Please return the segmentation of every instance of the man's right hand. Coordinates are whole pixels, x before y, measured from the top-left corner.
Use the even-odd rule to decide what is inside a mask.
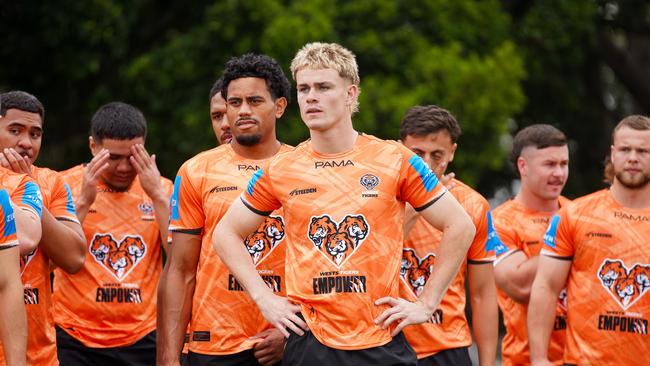
[[[287,328],[301,337],[309,329],[305,321],[297,315],[300,313],[301,307],[289,301],[286,297],[282,297],[272,293],[267,296],[259,300],[257,304],[267,321],[278,329],[286,338],[290,337]]]
[[[92,160],[85,166],[84,170],[82,186],[78,199],[89,207],[95,200],[97,192],[97,184],[102,173],[108,168],[109,164],[108,162],[110,154],[107,149],[102,149],[98,154],[94,156]]]

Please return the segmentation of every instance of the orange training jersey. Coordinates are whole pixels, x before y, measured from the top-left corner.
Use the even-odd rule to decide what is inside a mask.
[[[3,187],[0,191],[0,218],[2,221],[0,224],[0,247],[4,249],[18,246],[18,242],[16,234],[16,227],[13,209],[11,204],[9,194]],[[2,347],[0,347],[0,354],[2,351]]]
[[[43,251],[38,248],[29,254],[21,257],[21,276],[24,287],[24,298],[27,312],[29,331],[27,350],[27,360],[29,365],[58,365],[56,350],[56,340],[54,322],[51,312],[51,293],[49,259]],[[32,166],[32,174],[42,193],[43,207],[49,211],[56,219],[78,222],[70,189],[63,181],[56,172],[49,169]]]
[[[293,151],[278,155],[254,174],[242,198],[245,204],[256,213],[267,215],[282,206],[287,229],[285,240],[287,261],[286,270],[287,293],[290,300],[301,305],[302,313],[315,337],[326,346],[346,350],[364,349],[384,345],[391,340],[390,329],[382,329],[373,322],[388,306],[374,306],[374,301],[385,296],[399,297],[399,273],[403,241],[404,200],[420,211],[431,205],[446,191],[423,161],[404,146],[361,134],[357,139],[352,149],[344,153],[325,155],[315,152],[310,141],[301,144]]]
[[[454,180],[455,186],[450,191],[470,216],[476,228],[476,234],[464,262],[431,319],[431,323],[409,326],[404,329],[404,334],[416,352],[418,358],[424,358],[447,349],[471,346],[472,341],[465,312],[466,295],[465,290],[465,281],[467,262],[474,265],[483,264],[491,265],[494,259],[494,253],[488,245],[488,232],[493,232],[489,218],[489,204],[480,194],[458,180]],[[430,225],[421,216],[415,223],[404,244],[400,273],[402,280],[400,295],[406,299],[415,300],[423,288],[435,263],[437,251],[443,234]]]
[[[76,275],[69,274],[59,269],[55,269],[54,294],[54,319],[56,324],[87,347],[104,348],[126,346],[132,344],[156,328],[156,290],[162,267],[160,234],[151,199],[147,196],[136,177],[129,190],[117,192],[100,183],[97,187],[97,196],[82,224],[88,247],[84,266]],[[63,178],[70,186],[74,195],[79,195],[83,179],[83,166],[79,165],[61,173]],[[170,195],[172,187],[171,181],[161,177],[162,188]]]
[[[528,258],[538,255],[542,249],[544,234],[548,226],[552,213],[535,211],[526,208],[516,200],[510,200],[497,207],[492,213],[495,229],[503,245],[496,249],[497,259],[494,266],[498,266],[500,261],[516,251],[522,251]],[[504,366],[515,365],[530,365],[530,357],[527,332],[527,306],[514,301],[497,287],[498,301],[503,314],[506,332],[502,342],[502,353]],[[566,312],[565,295],[564,291],[558,302],[554,327],[551,337],[548,356],[550,361],[556,364],[562,364],[562,358],[566,325]],[[561,197],[559,201],[561,208],[569,203],[568,199]]]
[[[260,340],[251,340],[252,336],[270,327],[254,303],[217,255],[211,243],[213,231],[234,200],[241,194],[250,178],[260,165],[268,160],[250,160],[237,155],[230,145],[226,144],[199,154],[182,165],[174,182],[170,231],[199,235],[202,237],[200,256],[197,271],[190,325],[190,350],[195,353],[214,355],[234,354],[251,348]],[[278,294],[285,295],[284,270],[285,250],[282,244],[285,234],[284,219],[275,213],[256,232],[251,234],[244,243],[258,271],[267,284]],[[292,149],[286,145],[282,145],[280,153]]]
[[[590,365],[644,365],[650,346],[648,331],[650,316],[650,208],[636,209],[624,207],[615,201],[608,190],[601,190],[577,200],[554,216],[546,236],[542,255],[572,261],[567,281],[567,332],[564,362],[569,364]]]
[[[39,291],[45,291],[44,287],[33,288],[31,283],[26,281],[25,272],[26,265],[34,253],[20,258],[22,276],[21,277],[24,284],[25,298],[28,320],[29,331],[27,360],[29,364],[39,364],[33,362],[42,361],[52,361],[51,354],[51,347],[47,347],[43,350],[32,349],[33,346],[42,340],[44,331],[42,324],[47,322],[47,315],[44,319],[32,318],[32,311],[37,310],[29,304],[39,300]],[[43,204],[43,197],[39,188],[35,181],[30,177],[24,174],[19,174],[0,167],[0,175],[1,187],[9,193],[11,199],[18,209],[26,208],[35,212],[41,217]],[[15,220],[12,213],[10,222],[5,224],[5,229],[7,233],[13,231],[13,241],[9,235],[9,243],[13,242],[18,245],[16,234]],[[40,332],[36,332],[36,339],[32,339],[32,327],[36,324],[41,324]],[[0,342],[0,365],[6,363],[2,346],[2,342]],[[50,303],[46,303],[41,305],[35,305],[39,310],[43,307],[47,307]],[[54,353],[54,363],[46,363],[56,365],[56,353]],[[34,350],[34,354],[29,353]]]

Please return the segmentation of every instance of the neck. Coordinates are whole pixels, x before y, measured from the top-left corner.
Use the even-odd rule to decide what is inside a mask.
[[[522,205],[528,209],[544,212],[554,213],[560,208],[559,199],[544,199],[536,195],[525,187],[523,184],[521,188],[515,199],[515,200],[519,201]]]
[[[650,207],[650,184],[648,184],[644,187],[637,189],[631,189],[624,186],[615,178],[614,182],[610,188],[610,192],[615,201],[616,201],[624,207],[636,209],[642,209]]]
[[[310,130],[310,135],[313,148],[315,152],[322,154],[335,154],[345,152],[352,149],[356,141],[358,134],[354,129],[352,125],[351,116],[349,116],[344,120],[340,121],[330,128],[326,130]]]
[[[247,159],[256,160],[261,160],[269,158],[275,155],[279,150],[281,146],[281,143],[275,139],[273,135],[273,139],[267,142],[265,141],[252,146],[245,146],[238,143],[234,137],[231,141],[230,146],[234,149],[235,153]]]

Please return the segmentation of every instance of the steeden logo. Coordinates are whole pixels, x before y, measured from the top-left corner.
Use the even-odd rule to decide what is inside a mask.
[[[209,193],[218,193],[230,191],[235,191],[239,190],[239,187],[235,186],[216,186],[210,190]]]
[[[296,189],[292,190],[289,194],[291,196],[295,196],[307,194],[315,193],[317,192],[317,188],[308,188],[304,189]]]

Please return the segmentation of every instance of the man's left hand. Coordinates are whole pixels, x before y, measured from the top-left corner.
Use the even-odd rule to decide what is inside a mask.
[[[26,174],[32,176],[31,162],[30,159],[19,154],[15,149],[11,148],[5,148],[0,154],[0,165],[7,169],[11,170],[17,173]]]
[[[275,328],[271,328],[257,334],[252,338],[260,338],[264,339],[253,347],[255,357],[261,365],[266,366],[277,364],[282,360],[284,350],[285,338],[279,330]]]

